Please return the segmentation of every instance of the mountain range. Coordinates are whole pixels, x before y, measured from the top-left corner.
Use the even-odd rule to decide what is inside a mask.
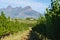
[[[3,11],[4,11],[4,12],[6,16],[10,16],[12,18],[25,18],[29,17],[34,18],[38,18],[40,15],[40,13],[34,10],[29,6],[23,7],[25,8],[20,7],[16,7],[14,8],[10,6],[6,7],[8,8],[2,8],[1,7],[0,12]]]

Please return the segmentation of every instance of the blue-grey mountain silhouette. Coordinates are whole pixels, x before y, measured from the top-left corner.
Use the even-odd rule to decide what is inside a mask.
[[[16,7],[14,8],[10,6],[6,7],[8,8],[2,8],[1,7],[0,12],[3,11],[4,11],[4,12],[6,16],[10,16],[12,18],[24,18],[28,17],[37,18],[39,17],[40,13],[34,10],[29,6],[23,7],[25,8],[20,7]]]

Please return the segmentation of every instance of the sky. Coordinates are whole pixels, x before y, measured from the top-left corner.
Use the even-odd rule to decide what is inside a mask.
[[[6,8],[7,6],[18,7],[22,7],[23,8],[27,6],[31,6],[33,10],[38,11],[36,12],[44,13],[46,8],[48,8],[50,4],[50,0],[0,0],[0,8]]]

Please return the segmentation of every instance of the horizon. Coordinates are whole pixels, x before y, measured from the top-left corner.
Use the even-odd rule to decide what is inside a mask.
[[[44,13],[47,7],[49,7],[50,3],[50,0],[43,0],[45,1],[39,0],[24,0],[26,1],[22,0],[14,0],[16,1],[12,0],[8,1],[10,0],[0,0],[0,9],[3,8],[5,8],[9,6],[9,5],[13,7],[13,8],[18,7],[22,7],[23,8],[27,6],[29,6],[34,10],[40,13]]]

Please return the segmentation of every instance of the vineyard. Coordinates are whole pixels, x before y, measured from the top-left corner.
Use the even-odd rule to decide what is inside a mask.
[[[0,38],[8,35],[16,33],[20,31],[21,32],[29,29],[29,27],[31,27],[37,22],[35,21],[33,22],[28,20],[24,20],[12,19],[9,17],[7,18],[4,13],[5,12],[1,12],[0,19]]]
[[[36,20],[28,20],[24,19],[26,20],[17,19],[13,19],[9,17],[6,17],[4,13],[5,12],[1,12],[0,19],[0,38],[6,36],[10,34],[14,34],[14,33],[26,31],[25,34],[24,32],[22,38],[24,40],[23,37],[26,38],[28,39],[26,40],[60,40],[60,0],[51,0],[51,4],[50,7],[46,8],[46,13],[45,11],[44,15],[40,15],[40,17]],[[19,37],[18,40],[20,37],[20,33],[18,36]],[[29,19],[28,17],[27,19]],[[29,29],[30,27],[30,31]],[[29,30],[27,31],[25,30]],[[27,38],[26,36],[27,34]],[[24,37],[24,35],[25,35],[25,36]]]

